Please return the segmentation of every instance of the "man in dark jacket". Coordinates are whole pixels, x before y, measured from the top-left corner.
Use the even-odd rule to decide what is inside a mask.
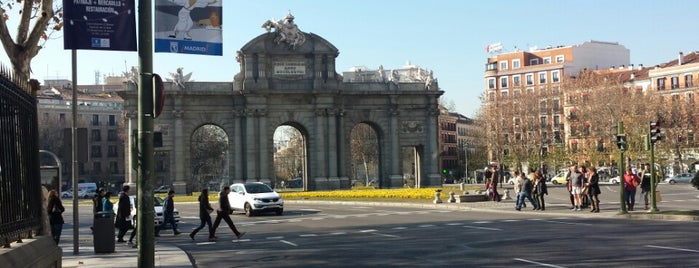
[[[228,195],[231,191],[229,186],[225,186],[223,190],[219,195],[219,205],[220,209],[217,211],[217,215],[209,237],[209,241],[216,241],[215,232],[222,219],[225,220],[228,225],[235,234],[239,240],[246,232],[239,232],[229,216],[233,211],[231,207],[229,202]]]
[[[173,229],[174,235],[178,235],[182,232],[177,231],[177,225],[174,218],[174,203],[173,198],[175,193],[174,190],[170,190],[167,197],[164,202],[163,207],[163,220],[161,224],[156,228],[155,236],[158,237],[161,230],[164,229],[167,224],[170,223]]]
[[[516,206],[516,210],[521,210],[521,208],[524,202],[525,202],[525,198],[529,200],[530,201],[532,205],[534,210],[538,209],[538,205],[531,196],[533,188],[533,185],[530,179],[526,176],[524,176],[524,178],[521,183],[517,201]]]
[[[117,236],[118,239],[117,242],[126,242],[123,238],[127,231],[132,228],[131,219],[131,214],[132,206],[130,200],[129,194],[130,186],[124,185],[121,192],[119,196],[119,203],[117,209],[117,213],[115,221],[115,225],[119,230]]]

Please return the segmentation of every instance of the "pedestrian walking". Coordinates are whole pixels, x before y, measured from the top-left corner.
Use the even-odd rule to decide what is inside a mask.
[[[231,191],[229,186],[225,186],[223,190],[219,194],[219,210],[217,210],[217,216],[215,220],[209,236],[209,241],[216,241],[217,239],[215,233],[222,219],[225,221],[236,236],[239,239],[247,233],[243,232],[239,232],[230,217],[233,211],[232,210],[228,199],[228,195]]]
[[[194,236],[202,229],[203,229],[206,224],[210,235],[212,232],[212,223],[210,213],[214,211],[210,204],[209,199],[209,194],[208,189],[204,188],[201,192],[198,198],[199,204],[199,211],[200,225],[192,231],[189,235],[192,240],[194,240]]]
[[[65,210],[57,191],[52,189],[49,193],[48,203],[47,208],[47,212],[49,216],[49,221],[51,228],[51,235],[57,246],[59,244],[60,238],[64,221],[62,214]]]
[[[115,218],[115,225],[119,230],[117,236],[117,242],[126,242],[123,238],[128,230],[132,228],[131,221],[131,210],[133,209],[130,200],[129,194],[130,186],[124,185],[121,192],[119,196],[119,203],[117,209],[117,214]]]
[[[520,193],[518,194],[518,198],[516,204],[516,210],[520,211],[522,207],[522,205],[525,201],[525,198],[529,200],[530,201],[535,211],[538,207],[538,205],[531,195],[533,189],[533,185],[531,181],[528,177],[525,176],[522,181],[521,185],[520,186]]]
[[[175,221],[174,214],[174,201],[173,199],[175,194],[175,190],[170,190],[164,202],[163,207],[163,220],[161,224],[156,228],[155,235],[157,237],[159,236],[159,232],[164,229],[167,224],[170,223],[175,236],[181,233],[177,228],[177,225]]]
[[[102,199],[102,213],[100,213],[102,218],[107,218],[111,217],[114,212],[113,208],[113,204],[110,199],[110,198],[112,194],[111,192],[107,192]]]
[[[626,172],[624,175],[624,199],[627,207],[629,211],[633,211],[635,203],[635,198],[636,190],[639,185],[641,181],[639,177],[633,173],[632,167],[627,167]]]

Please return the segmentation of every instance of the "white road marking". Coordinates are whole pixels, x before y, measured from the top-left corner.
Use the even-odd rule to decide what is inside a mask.
[[[285,238],[282,236],[275,236],[273,237],[268,237],[265,239],[272,240],[279,240]]]
[[[549,264],[533,261],[519,258],[515,258],[514,260],[527,263],[534,264],[541,266],[547,267],[564,268],[565,268],[564,266],[560,266]]]
[[[420,225],[417,227],[424,228],[434,227],[436,225],[430,224],[423,224],[425,225]]]
[[[344,215],[343,215],[337,215],[333,217],[336,219],[343,219],[348,217]]]
[[[302,237],[315,237],[318,235],[316,234],[302,234],[298,236]]]
[[[484,224],[493,223],[490,221],[475,221],[477,222],[473,222],[473,224]]]
[[[506,220],[502,220],[502,222],[518,222],[522,220],[514,219],[508,219]]]
[[[406,227],[395,227],[392,229],[397,230],[404,230],[408,228]]]
[[[449,223],[445,225],[449,226],[456,226],[463,225],[463,223]]]
[[[297,244],[284,240],[279,240],[281,242],[295,247],[299,246]]]
[[[498,231],[502,231],[504,229],[494,228],[485,227],[475,226],[462,226],[465,228],[477,229],[484,230]]]
[[[196,245],[205,245],[216,244],[216,242],[198,242],[200,243],[196,243]]]
[[[685,249],[681,248],[669,247],[658,246],[652,245],[646,245],[645,247],[655,248],[662,249],[674,250],[679,251],[683,251],[690,252],[699,253],[699,250]]]
[[[574,225],[578,225],[589,226],[593,224],[590,224],[584,223],[570,222],[554,221],[544,220],[544,222],[555,223],[563,224]]]
[[[396,238],[400,238],[400,236],[387,234],[377,233],[372,233],[375,235],[387,237]]]
[[[332,232],[334,233],[330,233],[330,235],[344,235],[348,233],[346,232]]]
[[[235,239],[237,240],[232,240],[233,243],[248,242],[252,240],[249,239]]]
[[[378,230],[372,229],[368,229],[366,230],[361,230],[358,232],[362,233],[375,232]]]

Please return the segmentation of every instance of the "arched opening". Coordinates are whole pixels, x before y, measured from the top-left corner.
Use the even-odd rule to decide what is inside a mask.
[[[359,123],[352,128],[350,135],[351,168],[350,173],[352,187],[363,186],[376,186],[380,187],[381,178],[380,177],[380,159],[379,140],[376,130],[370,125],[366,123]]]
[[[306,165],[307,164],[306,141],[305,137],[297,127],[290,125],[282,125],[277,127],[273,135],[274,149],[274,178],[273,187],[283,189],[308,190]]]
[[[192,191],[199,191],[206,188],[211,192],[217,192],[221,190],[223,186],[231,183],[229,174],[230,166],[230,157],[228,145],[228,136],[224,130],[216,125],[207,124],[199,127],[192,134],[190,144],[191,151],[190,162],[192,172],[190,182],[187,184],[192,186]]]

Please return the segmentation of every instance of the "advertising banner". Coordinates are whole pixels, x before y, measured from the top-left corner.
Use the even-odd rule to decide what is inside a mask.
[[[222,55],[222,0],[155,0],[155,52],[161,52],[210,55]]]
[[[64,16],[64,49],[79,49],[102,50],[127,51],[137,51],[137,45],[135,17],[135,0],[63,0]]]

